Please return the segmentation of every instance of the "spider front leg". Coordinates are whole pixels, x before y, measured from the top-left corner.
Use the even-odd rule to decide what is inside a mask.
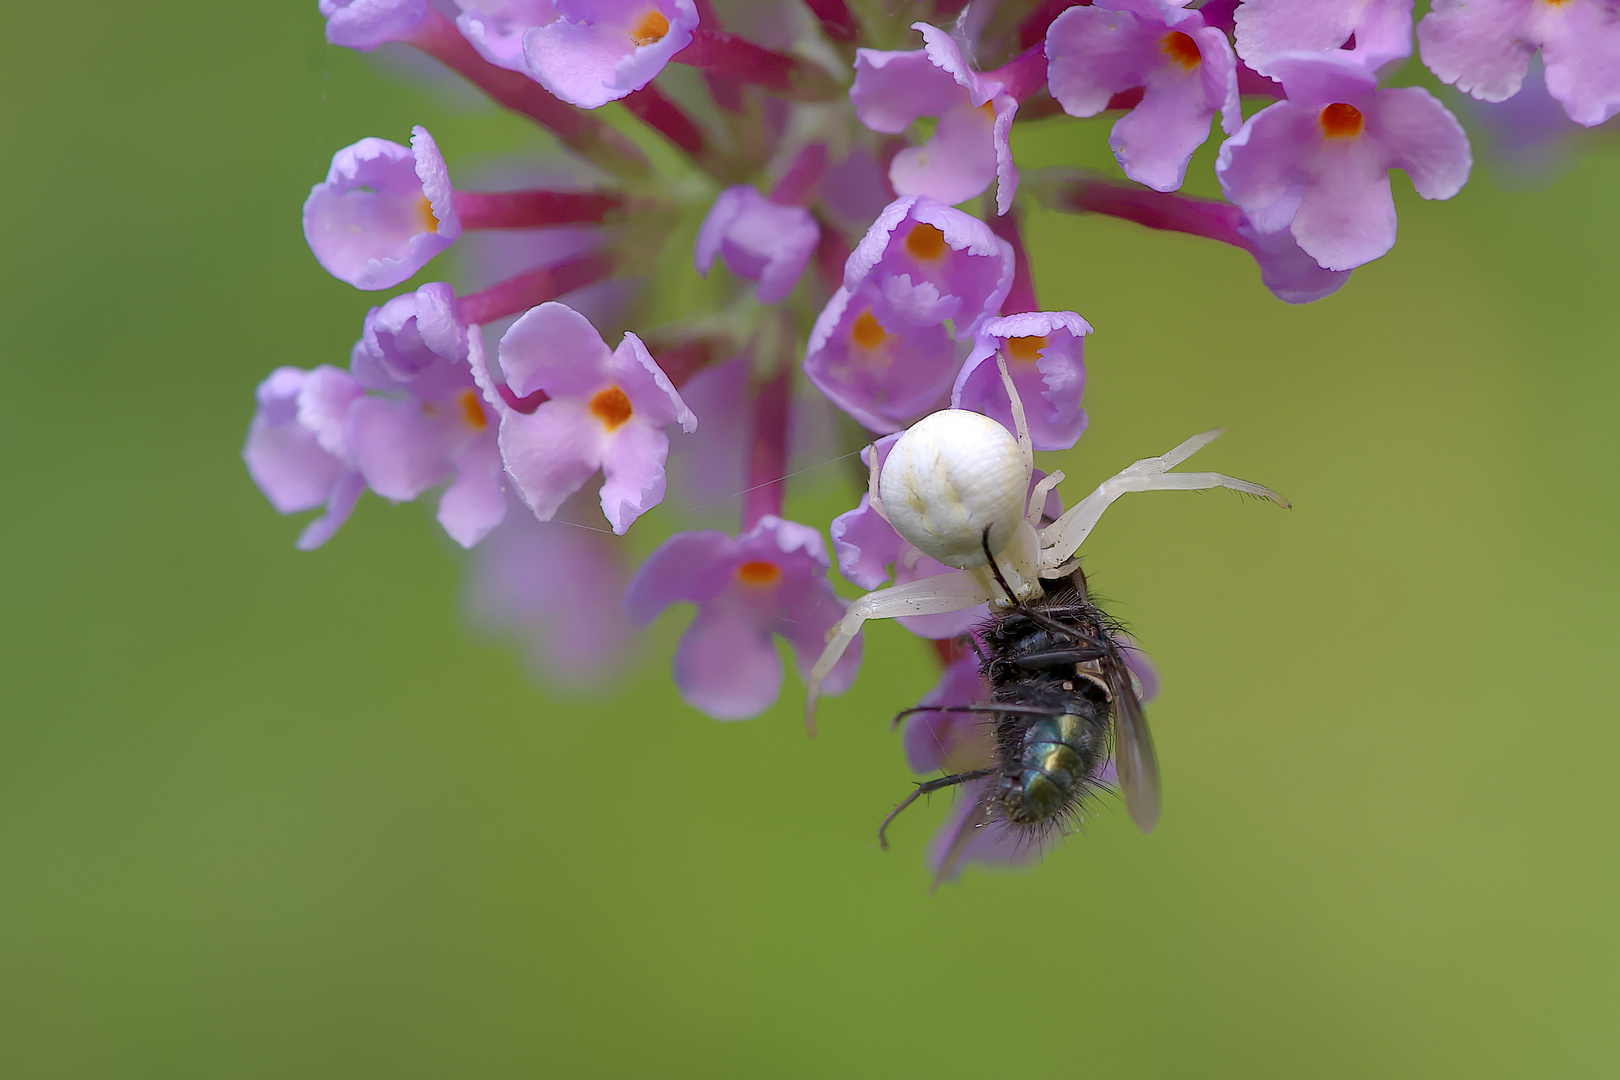
[[[1002,353],[998,351],[996,358],[999,376],[1003,386],[1009,397],[1009,407],[1014,422],[1015,434],[1025,466],[1028,470],[1033,470],[1033,445],[1027,422],[1026,414],[1018,390],[1012,380],[1005,357]]]
[[[1190,438],[1161,456],[1139,460],[1098,486],[1095,490],[1040,533],[1041,549],[1041,571],[1046,572],[1065,566],[1084,541],[1109,505],[1125,493],[1158,490],[1195,490],[1221,487],[1264,498],[1284,508],[1291,506],[1285,497],[1261,485],[1215,472],[1177,473],[1168,471],[1220,435],[1220,428]]]
[[[1061,470],[1054,470],[1035,485],[1031,492],[1026,519],[1031,526],[1038,528],[1044,515],[1048,496],[1051,491],[1067,477]]]
[[[880,493],[880,469],[877,454],[877,445],[869,443],[868,492],[869,506],[883,521],[889,522],[888,516],[884,509]]]
[[[968,609],[990,601],[989,590],[972,574],[952,572],[870,592],[854,601],[834,627],[824,651],[813,666],[808,677],[805,715],[807,728],[814,733],[814,715],[821,684],[867,620],[944,613]]]

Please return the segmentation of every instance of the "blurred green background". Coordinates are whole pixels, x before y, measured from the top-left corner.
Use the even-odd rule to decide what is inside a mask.
[[[1159,495],[1120,503],[1087,546],[1093,578],[1159,662],[1166,685],[1152,712],[1167,787],[1161,828],[1145,838],[1114,810],[1027,873],[979,874],[929,897],[921,853],[946,799],[902,818],[884,855],[872,831],[911,781],[886,719],[933,681],[930,655],[893,625],[874,632],[858,691],[826,703],[816,741],[799,728],[797,682],[768,717],[721,726],[678,703],[666,667],[685,613],[665,616],[614,696],[551,699],[527,682],[511,648],[469,636],[458,612],[459,561],[423,506],[390,507],[371,496],[327,549],[300,555],[238,460],[255,382],[278,364],[342,363],[370,301],[320,272],[301,241],[297,208],[337,147],[425,122],[456,162],[534,144],[521,125],[326,46],[313,5],[19,7],[0,47],[6,114],[4,305],[7,313],[0,749],[0,1073],[8,1077],[951,1076],[1033,1071],[1116,1077],[1613,1076],[1620,1067],[1615,776],[1617,353],[1613,273],[1620,152],[1598,149],[1538,192],[1509,192],[1481,174],[1451,203],[1422,204],[1397,176],[1401,243],[1331,299],[1299,309],[1272,300],[1241,253],[1099,219],[1039,218],[1030,233],[1044,303],[1088,316],[1091,431],[1063,462],[1073,491],[1209,425],[1230,429],[1199,463],[1271,484],[1296,500],[1292,513],[1221,495]],[[1023,161],[1097,160],[1106,125],[1044,124],[1019,137]],[[789,509],[823,524],[854,492],[831,488]],[[628,797],[597,796],[604,770]]]

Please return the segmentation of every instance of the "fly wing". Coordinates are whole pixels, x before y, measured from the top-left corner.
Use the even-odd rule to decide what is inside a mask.
[[[1115,766],[1126,807],[1133,821],[1142,833],[1151,833],[1156,826],[1160,811],[1160,779],[1151,734],[1129,670],[1118,646],[1110,642],[1107,664],[1109,688],[1113,701]]]

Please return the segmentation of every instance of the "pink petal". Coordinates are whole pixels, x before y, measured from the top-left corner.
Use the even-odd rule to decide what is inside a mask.
[[[679,423],[683,431],[691,432],[697,429],[697,418],[685,404],[680,395],[638,336],[627,332],[621,342],[604,364],[603,372],[607,379],[623,391],[631,404],[637,421],[659,428],[671,423]]]
[[[498,355],[509,388],[520,398],[542,389],[551,397],[589,397],[611,380],[607,372],[612,353],[590,321],[569,306],[552,300],[530,309],[508,328],[500,341]]]
[[[372,490],[393,501],[411,501],[450,474],[446,428],[439,418],[426,415],[419,400],[413,397],[398,399],[370,397],[356,403],[350,413],[351,442],[357,465]]]
[[[474,440],[456,461],[456,477],[441,497],[436,518],[449,536],[464,548],[473,548],[503,521],[506,515],[505,472],[496,441],[486,436]]]
[[[1300,164],[1301,149],[1319,138],[1315,117],[1285,101],[1274,104],[1251,116],[1239,133],[1226,141],[1217,154],[1216,174],[1226,198],[1241,208],[1258,231],[1270,233],[1289,227],[1304,195],[1306,176]]]
[[[1620,11],[1613,5],[1588,0],[1559,6],[1543,14],[1544,35],[1542,45],[1547,90],[1553,98],[1561,103],[1572,120],[1589,128],[1603,123],[1620,111]]]
[[[1518,94],[1537,43],[1525,37],[1533,0],[1434,0],[1431,10],[1419,23],[1416,31],[1424,64],[1442,81],[1485,102],[1499,102]]]
[[[616,534],[623,534],[638,516],[662,501],[665,490],[665,465],[669,443],[663,429],[630,420],[604,440],[602,464],[605,479],[600,492],[602,510]]]
[[[674,679],[683,699],[696,708],[720,720],[746,719],[762,713],[776,701],[781,689],[784,671],[770,636],[758,612],[719,603],[703,607],[681,638],[674,659]]]
[[[1432,94],[1420,87],[1401,87],[1379,91],[1374,97],[1373,108],[1367,120],[1368,129],[1386,145],[1390,166],[1405,170],[1418,193],[1425,199],[1448,199],[1457,194],[1469,177],[1472,162],[1469,141],[1460,123]]]
[[[603,427],[583,404],[569,400],[548,400],[530,415],[507,411],[503,416],[498,437],[501,454],[522,498],[539,520],[550,520],[569,495],[581,488],[601,464]]]
[[[1301,248],[1327,270],[1348,270],[1382,256],[1394,246],[1397,222],[1383,148],[1365,130],[1362,135],[1343,140],[1343,145],[1325,145],[1314,160],[1312,183],[1306,187],[1290,229]]]
[[[721,595],[732,582],[736,541],[723,533],[712,530],[679,532],[664,542],[642,561],[624,595],[624,611],[635,625],[646,625],[670,605],[680,602],[704,603]]]

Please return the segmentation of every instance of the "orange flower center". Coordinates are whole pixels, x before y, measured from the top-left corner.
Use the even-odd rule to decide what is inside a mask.
[[[487,427],[487,420],[477,393],[471,390],[466,390],[459,396],[465,420],[473,429],[481,431]]]
[[[783,574],[777,565],[768,561],[753,560],[741,564],[736,571],[736,578],[744,584],[755,586],[766,586],[775,584]]]
[[[1319,116],[1319,123],[1325,135],[1330,138],[1338,138],[1356,136],[1362,131],[1364,124],[1363,114],[1354,106],[1344,103],[1332,103],[1323,108]]]
[[[616,386],[611,386],[598,392],[591,400],[589,407],[592,414],[597,417],[610,432],[614,430],[628,420],[633,414],[632,406],[624,392]]]
[[[851,329],[851,336],[857,345],[867,349],[873,349],[883,344],[888,336],[879,322],[869,310],[860,315],[855,321]]]
[[[432,209],[430,199],[424,194],[419,199],[417,209],[419,220],[421,224],[421,231],[429,233],[437,233],[439,226],[439,222]]]
[[[906,250],[914,257],[921,261],[927,262],[937,260],[949,249],[941,230],[933,225],[921,223],[914,226],[909,232],[905,241]]]
[[[1043,336],[1024,336],[1008,339],[1005,346],[1005,352],[1009,359],[1029,363],[1035,363],[1039,358],[1039,350],[1046,346],[1048,340]]]
[[[1201,57],[1197,44],[1191,36],[1178,31],[1172,31],[1161,38],[1161,49],[1172,61],[1185,69],[1191,70],[1199,65]]]
[[[657,43],[669,32],[669,21],[663,14],[653,9],[648,9],[631,25],[630,36],[634,46],[642,47]]]

